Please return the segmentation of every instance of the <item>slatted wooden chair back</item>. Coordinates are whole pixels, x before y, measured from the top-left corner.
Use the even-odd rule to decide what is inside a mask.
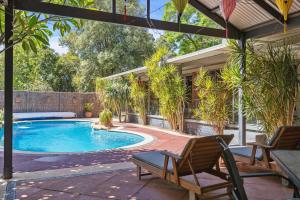
[[[198,138],[194,138],[190,140],[183,151],[181,155],[181,159],[177,163],[178,175],[181,176],[198,173],[208,170],[213,168],[218,161],[222,153],[220,146],[217,141],[215,137],[221,137],[228,145],[234,136],[232,135],[223,135],[221,136],[210,136]]]
[[[244,188],[243,183],[243,181],[239,173],[234,157],[225,141],[219,137],[218,136],[217,140],[222,150],[223,159],[227,169],[229,175],[233,185],[234,186],[232,192],[232,199],[237,200],[248,200],[247,195]]]
[[[288,150],[300,148],[300,126],[283,126],[279,128],[278,129],[273,138],[270,142],[272,143],[270,145],[274,147],[274,149],[286,149]]]

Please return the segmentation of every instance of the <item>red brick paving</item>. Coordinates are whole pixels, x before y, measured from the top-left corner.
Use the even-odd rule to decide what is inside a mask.
[[[98,174],[55,179],[50,180],[22,182],[17,183],[16,194],[16,199],[23,200],[36,200],[41,199],[56,200],[67,200],[71,199],[80,200],[103,200],[114,199],[123,200],[127,199],[136,200],[188,200],[188,192],[185,190],[175,185],[151,176],[143,177],[141,181],[138,180],[134,170],[123,170],[107,173],[102,173]],[[292,190],[281,185],[279,178],[251,178],[245,179],[245,184],[246,191],[250,200],[285,200],[292,196]],[[210,175],[205,175],[199,177],[203,184],[211,183],[213,179]]]

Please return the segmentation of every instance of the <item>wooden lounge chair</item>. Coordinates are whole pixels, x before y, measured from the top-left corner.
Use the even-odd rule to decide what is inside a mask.
[[[225,193],[216,195],[210,198],[214,199],[228,195],[231,187],[231,182],[225,179],[226,174],[219,171],[218,162],[221,155],[221,149],[216,139],[217,136],[209,136],[205,137],[192,138],[188,142],[180,156],[167,151],[154,151],[138,153],[133,155],[132,162],[137,165],[137,174],[140,181],[141,176],[152,174],[160,177],[165,180],[169,181],[189,190],[190,199],[196,199],[198,194],[203,197],[203,194],[214,190],[227,189]],[[201,180],[196,176],[203,172],[207,173],[220,180],[220,182],[206,186],[201,185]],[[233,135],[218,136],[225,140],[227,144],[233,139]],[[142,174],[141,167],[151,173]],[[192,180],[188,180],[187,177],[193,176]]]
[[[232,182],[233,186],[232,193],[232,199],[237,200],[248,200],[248,198],[243,185],[243,178],[261,177],[272,176],[276,176],[284,179],[288,181],[294,189],[293,198],[293,200],[300,200],[299,197],[300,197],[298,189],[290,180],[280,174],[272,172],[260,173],[254,173],[240,174],[236,165],[233,155],[225,141],[221,138],[217,138],[222,150],[222,157],[226,166],[228,173],[228,177]]]
[[[286,149],[288,150],[300,148],[300,126],[283,126],[278,128],[272,138],[265,144],[256,143],[256,142],[252,143],[248,143],[249,146],[241,147],[231,147],[230,150],[234,154],[235,160],[242,162],[247,162],[252,165],[256,164],[261,165],[270,169],[274,168],[270,163],[272,160],[270,156],[270,150],[279,149]]]

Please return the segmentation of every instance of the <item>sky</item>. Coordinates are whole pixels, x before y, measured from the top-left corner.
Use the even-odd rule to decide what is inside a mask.
[[[151,3],[151,18],[154,19],[161,19],[163,14],[165,4],[171,0],[152,0]],[[60,34],[57,32],[55,32],[49,41],[50,45],[50,47],[60,54],[64,54],[68,52],[68,48],[60,46],[59,43]],[[164,31],[161,31],[149,29],[149,32],[153,35],[155,39],[159,37],[163,32]],[[139,0],[141,3],[145,5],[146,4],[146,0]]]

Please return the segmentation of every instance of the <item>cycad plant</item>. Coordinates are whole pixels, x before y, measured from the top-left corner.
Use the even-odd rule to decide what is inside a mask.
[[[274,44],[268,44],[261,47],[254,47],[253,43],[249,43],[247,46],[247,67],[245,73],[245,78],[242,78],[239,72],[239,63],[237,58],[241,55],[241,50],[236,43],[231,43],[232,54],[224,73],[224,78],[226,82],[231,88],[236,89],[241,86],[243,90],[243,100],[245,112],[247,117],[257,119],[259,122],[263,131],[269,136],[280,126],[285,125],[292,125],[294,113],[296,98],[298,92],[299,82],[298,70],[299,64],[296,59],[291,45],[289,45],[285,40]]]
[[[186,89],[184,85],[184,82],[176,67],[172,65],[164,63],[164,56],[168,55],[168,49],[164,47],[158,49],[156,53],[149,59],[145,63],[148,69],[147,73],[150,80],[150,87],[154,95],[158,98],[159,102],[159,107],[161,115],[166,118],[170,125],[173,130],[178,130],[183,133],[184,127],[184,110],[186,94]]]
[[[202,68],[201,67],[195,80],[195,86],[197,87],[198,93],[199,102],[196,109],[194,111],[195,117],[206,121],[212,125],[215,130],[219,135],[223,135],[225,126],[228,123],[230,111],[230,105],[228,102],[231,96],[231,93],[222,80],[223,79],[214,79],[209,75],[207,71]]]
[[[129,79],[130,87],[130,99],[132,100],[132,104],[134,108],[139,114],[145,126],[147,119],[147,111],[146,100],[147,94],[145,86],[145,83],[140,81],[138,77],[137,77],[132,74],[130,74],[128,78]]]

